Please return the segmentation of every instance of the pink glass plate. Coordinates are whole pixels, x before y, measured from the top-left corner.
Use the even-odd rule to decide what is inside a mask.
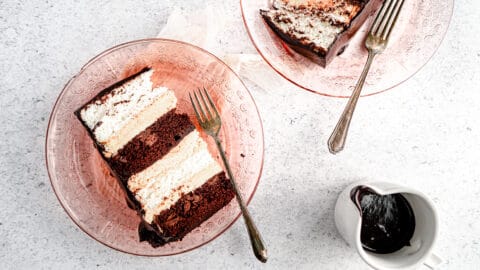
[[[263,132],[260,118],[254,102],[249,92],[235,73],[218,58],[200,48],[178,41],[159,39],[148,39],[126,43],[107,50],[87,63],[76,76],[69,81],[61,93],[52,111],[47,132],[46,147],[47,167],[53,188],[60,202],[73,221],[90,236],[109,247],[132,254],[150,256],[159,256],[176,254],[194,249],[214,239],[226,230],[240,216],[240,211],[235,200],[181,240],[158,248],[153,248],[147,243],[139,241],[137,230],[139,219],[135,212],[127,207],[124,194],[117,182],[111,175],[93,144],[85,129],[74,115],[74,111],[80,107],[109,85],[121,80],[134,71],[146,66],[153,66],[158,76],[155,82],[173,90],[179,100],[177,110],[189,114],[192,120],[196,123],[189,101],[187,101],[188,92],[202,86],[208,89],[220,110],[223,121],[221,136],[234,174],[238,182],[242,195],[250,201],[256,189],[263,166]],[[211,151],[215,153],[214,142],[208,140]]]
[[[363,43],[372,18],[360,28],[343,54],[337,57],[325,68],[314,63],[285,46],[282,42],[263,20],[259,13],[259,9],[268,9],[271,5],[271,0],[240,0],[243,18],[250,37],[258,51],[270,66],[286,79],[295,84],[305,89],[322,95],[338,97],[349,97],[366,61],[367,53]],[[366,96],[382,92],[392,88],[408,79],[424,66],[433,55],[443,39],[449,25],[453,9],[453,0],[440,1],[436,0],[424,0],[422,1],[405,1],[403,9],[390,38],[389,45],[385,52],[377,57],[368,76],[362,94]]]

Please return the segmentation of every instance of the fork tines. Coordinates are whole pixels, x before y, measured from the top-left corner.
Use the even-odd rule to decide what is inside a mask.
[[[385,0],[376,18],[370,31],[370,35],[376,36],[385,40],[389,37],[397,19],[404,2],[404,0]]]
[[[209,119],[218,118],[220,117],[217,109],[210,95],[204,87],[202,92],[201,88],[194,92],[195,103],[193,99],[191,93],[189,93],[190,100],[197,118],[200,122],[209,121]],[[207,99],[204,99],[206,95]],[[207,102],[208,99],[208,104]]]

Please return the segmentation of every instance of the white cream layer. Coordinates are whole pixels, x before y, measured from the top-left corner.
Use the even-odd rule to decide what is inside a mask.
[[[329,20],[346,23],[350,22],[352,14],[356,14],[358,7],[350,5],[346,1],[344,6],[340,9],[336,9],[329,12],[322,12],[321,16],[310,13],[305,15],[304,13],[309,10],[324,9],[338,5],[335,1],[329,0],[276,0],[273,4],[276,10],[271,10],[269,14],[283,32],[290,33],[298,40],[306,39],[312,42],[317,46],[327,50],[335,42],[336,36],[344,30],[342,26],[335,26],[330,24]],[[346,10],[350,11],[350,15],[344,14]],[[305,6],[306,10],[298,9]]]
[[[319,18],[301,14],[285,13],[279,16],[279,21],[277,21],[278,26],[286,33],[292,33],[296,40],[308,39],[317,46],[327,49],[333,44],[335,40],[337,35],[343,31],[343,27],[333,26],[327,22]],[[293,23],[288,23],[282,22],[283,18],[288,18]]]
[[[154,70],[148,70],[135,78],[115,88],[100,101],[87,105],[80,113],[81,118],[90,129],[98,143],[104,145],[104,154],[107,158],[112,156],[138,134],[152,124],[160,117],[172,109],[176,106],[177,100],[173,92],[165,87],[152,88],[151,76]]]
[[[194,130],[181,140],[179,144],[163,157],[141,172],[131,176],[128,180],[128,187],[130,191],[134,193],[136,198],[141,204],[143,210],[145,211],[144,218],[147,222],[152,223],[154,217],[164,210],[168,209],[180,199],[181,195],[191,192],[202,185],[215,175],[221,172],[222,169],[209,153],[206,142],[200,137],[198,131]]]

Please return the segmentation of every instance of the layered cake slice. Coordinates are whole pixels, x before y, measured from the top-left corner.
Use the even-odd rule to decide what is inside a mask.
[[[368,17],[370,13],[380,6],[382,0],[274,0],[271,10],[260,10],[261,15],[269,26],[291,47],[296,51],[317,63],[325,67],[335,56],[343,52],[349,40]]]
[[[142,219],[139,228],[140,240],[149,242],[152,246],[157,247],[169,242],[179,240],[231,201],[234,195],[231,185],[221,167],[208,150],[207,144],[196,129],[187,115],[176,112],[177,99],[173,91],[164,87],[154,87],[151,80],[153,69],[146,69],[106,89],[75,113],[89,132],[97,147],[124,189],[130,206],[137,210]]]

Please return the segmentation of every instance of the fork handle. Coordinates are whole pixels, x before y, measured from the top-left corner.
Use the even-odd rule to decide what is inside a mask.
[[[343,150],[346,140],[351,120],[362,89],[366,78],[376,53],[370,50],[369,49],[367,61],[365,65],[361,75],[349,100],[339,120],[328,141],[328,146],[329,150],[333,155]]]
[[[234,179],[231,169],[228,162],[220,140],[217,136],[214,136],[214,139],[228,174],[231,183],[236,194],[236,197],[243,215],[244,220],[247,228],[251,244],[255,255],[257,259],[264,263],[268,260],[267,251],[264,242],[252,218],[248,209],[245,204]]]

